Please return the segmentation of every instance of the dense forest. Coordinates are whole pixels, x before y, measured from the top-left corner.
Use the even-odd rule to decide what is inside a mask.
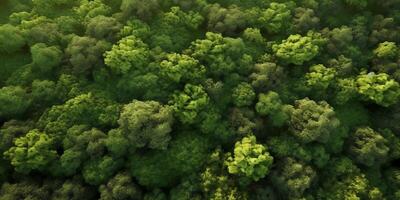
[[[259,200],[400,200],[400,0],[34,0],[0,0],[0,200]]]

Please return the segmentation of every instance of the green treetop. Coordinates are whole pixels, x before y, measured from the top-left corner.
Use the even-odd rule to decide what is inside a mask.
[[[168,134],[172,131],[173,117],[173,112],[170,106],[164,106],[157,102],[153,101],[144,102],[135,100],[129,104],[125,105],[122,109],[118,123],[120,126],[120,128],[128,141],[132,144],[139,148],[146,146],[153,149],[166,149],[169,141],[172,137]]]
[[[335,117],[335,112],[331,106],[327,102],[323,101],[318,103],[312,100],[306,98],[301,100],[297,100],[293,109],[290,116],[290,129],[292,134],[298,138],[301,142],[308,143],[314,141],[327,142],[332,132],[339,127],[340,121]]]
[[[241,141],[236,142],[233,155],[228,154],[228,159],[227,157],[226,163],[229,173],[234,174],[248,178],[254,181],[258,181],[260,179],[265,177],[269,173],[269,169],[273,162],[273,158],[268,152],[265,146],[256,143],[256,139],[255,136],[244,137]]]
[[[254,90],[250,84],[244,82],[242,83],[241,83],[233,89],[233,92],[232,96],[234,104],[239,107],[250,106],[253,102],[256,96]]]
[[[387,107],[393,104],[397,103],[400,97],[400,87],[399,83],[389,77],[391,76],[385,73],[374,74],[376,73],[371,72],[367,74],[366,72],[362,72],[357,78],[356,82],[357,92],[365,98],[370,100],[382,106]]]
[[[319,46],[314,42],[312,37],[308,36],[302,36],[297,34],[295,35],[290,35],[287,39],[282,41],[280,44],[276,44],[272,46],[273,51],[278,58],[287,63],[291,63],[297,65],[302,65],[304,62],[312,60],[319,52]]]
[[[182,92],[174,94],[172,100],[170,101],[176,114],[182,123],[190,124],[195,122],[198,117],[200,112],[206,107],[209,101],[209,98],[207,94],[204,90],[202,86],[198,86],[189,84],[187,84]]]
[[[374,55],[378,57],[379,58],[387,58],[389,59],[397,56],[398,54],[398,48],[394,42],[389,42],[385,41],[387,42],[380,43],[377,48],[373,51]]]
[[[11,160],[11,164],[14,166],[16,171],[26,174],[33,170],[45,170],[49,165],[53,161],[57,158],[57,153],[54,146],[53,139],[48,135],[36,129],[29,131],[25,136],[15,139],[14,146],[4,153],[5,157]]]
[[[108,51],[104,54],[105,58],[105,64],[114,72],[118,74],[124,74],[128,73],[131,69],[134,70],[140,70],[144,68],[148,62],[149,56],[149,51],[147,45],[145,44],[139,39],[133,36],[129,36],[120,40],[117,45],[114,45],[110,51]]]

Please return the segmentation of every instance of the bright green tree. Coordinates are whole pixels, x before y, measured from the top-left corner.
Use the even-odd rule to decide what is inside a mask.
[[[187,84],[182,92],[174,94],[172,99],[170,102],[177,116],[181,122],[189,124],[193,123],[197,120],[200,113],[207,105],[209,101],[209,98],[207,94],[204,90],[202,86]]]
[[[129,36],[120,40],[117,45],[114,45],[110,51],[108,51],[104,54],[105,60],[105,64],[113,71],[118,74],[124,74],[128,73],[131,69],[136,70],[141,70],[145,67],[148,62],[149,56],[149,51],[147,45],[137,38],[133,36]]]
[[[14,166],[16,171],[22,173],[26,174],[34,170],[45,170],[49,165],[53,161],[57,158],[57,152],[56,152],[53,139],[48,135],[36,129],[29,131],[26,135],[16,139],[14,143],[14,146],[7,150],[4,154],[7,159],[11,160],[11,164]]]
[[[388,59],[396,57],[398,52],[398,48],[394,42],[389,42],[385,41],[387,42],[380,43],[377,48],[373,51],[374,55],[379,58],[388,58]]]
[[[284,40],[279,44],[274,44],[272,47],[275,54],[278,58],[287,63],[291,63],[297,65],[301,65],[305,62],[312,60],[319,52],[320,49],[318,45],[314,42],[312,37],[308,36],[302,36],[298,34],[294,35],[290,35],[286,40]]]
[[[168,54],[165,60],[161,61],[160,66],[160,70],[161,76],[167,79],[177,83],[183,82],[188,83],[188,82],[195,83],[200,81],[204,79],[206,71],[204,66],[200,64],[197,60],[189,56],[182,54]]]
[[[236,142],[233,155],[229,153],[226,162],[228,168],[228,172],[232,174],[236,174],[250,179],[254,181],[258,181],[259,179],[263,178],[269,173],[269,169],[273,162],[273,158],[268,152],[266,147],[260,144],[257,144],[255,136],[248,136],[250,137],[245,137],[240,141]]]
[[[400,97],[400,87],[399,83],[392,79],[391,79],[389,75],[384,73],[375,74],[374,72],[367,73],[363,72],[357,77],[356,84],[357,92],[365,98],[370,100],[381,106],[387,107],[396,103],[397,103]]]

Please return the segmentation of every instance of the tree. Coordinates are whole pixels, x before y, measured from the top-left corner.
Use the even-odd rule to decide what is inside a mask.
[[[145,1],[137,0],[132,1],[130,0],[122,0],[121,6],[120,8],[123,13],[127,17],[132,15],[132,14],[143,20],[150,19],[150,17],[158,13],[160,9],[159,4],[157,0],[152,0],[144,2]]]
[[[0,26],[0,52],[3,53],[13,53],[17,51],[23,47],[26,43],[24,38],[20,29],[16,27],[9,24],[5,24]]]
[[[336,118],[335,113],[333,109],[327,102],[323,101],[317,103],[314,101],[306,98],[301,100],[297,100],[293,109],[290,115],[290,130],[292,134],[304,143],[310,143],[308,142],[318,141],[323,143],[327,142],[329,138],[333,131],[339,127],[340,121]]]
[[[251,80],[251,84],[257,91],[261,91],[263,92],[276,89],[286,77],[284,69],[280,66],[275,63],[271,62],[267,62],[263,63],[255,64],[252,70],[253,71],[249,77]]]
[[[112,17],[108,17],[101,15],[99,15],[88,20],[88,22],[86,26],[86,35],[87,35],[94,38],[100,39],[104,39],[108,41],[114,41],[116,38],[116,34],[118,33],[122,26],[116,19]]]
[[[186,83],[195,83],[199,82],[204,79],[206,71],[205,67],[202,65],[195,59],[189,56],[182,54],[178,54],[168,54],[165,60],[162,60],[160,64],[160,71],[161,77],[165,77],[167,79],[177,83],[183,82]]]
[[[89,160],[88,161],[84,163],[84,165],[82,169],[82,174],[86,182],[92,185],[99,185],[103,183],[106,183],[120,168],[122,164],[122,160],[118,159],[114,159],[113,157],[107,155],[105,156]]]
[[[27,110],[30,105],[30,100],[26,90],[19,86],[8,86],[0,89],[0,118],[2,119],[6,119],[20,116],[22,114]]]
[[[398,188],[399,188],[400,184],[400,172],[399,170],[395,168],[390,168],[392,169],[388,169],[385,173],[385,177],[387,177],[389,184],[389,186],[391,190],[392,195],[390,195],[391,197],[396,198],[400,197],[400,192]]]
[[[14,146],[7,150],[4,154],[7,159],[11,160],[11,164],[14,166],[16,171],[22,173],[27,174],[33,170],[46,170],[49,164],[57,158],[57,153],[55,149],[54,142],[53,138],[45,133],[41,132],[36,129],[30,131],[24,136],[17,138],[14,143]]]
[[[385,41],[387,42],[380,43],[376,49],[373,52],[376,57],[384,59],[389,59],[393,58],[397,56],[398,48],[394,42],[389,42]]]
[[[121,38],[130,36],[134,36],[138,38],[142,38],[143,39],[148,38],[151,33],[151,31],[150,26],[146,23],[138,19],[131,19],[126,22],[126,25],[123,26],[119,33],[119,35]]]
[[[252,180],[253,181],[257,181],[260,179],[265,177],[268,173],[269,169],[273,162],[273,158],[267,151],[265,146],[256,143],[256,139],[255,136],[248,136],[250,137],[245,137],[240,141],[236,142],[234,151],[234,155],[232,157],[228,152],[228,157],[226,161],[226,164],[228,168],[228,172],[232,174],[238,174],[239,176],[243,176]]]
[[[201,113],[202,122],[199,124],[199,128],[201,132],[206,134],[219,141],[227,142],[228,141],[232,138],[232,136],[236,134],[234,130],[230,127],[229,121],[223,118],[223,115],[220,110],[215,107],[213,107],[208,109],[208,111]]]
[[[108,132],[106,141],[105,142],[108,151],[115,157],[122,157],[127,154],[126,153],[130,152],[134,152],[136,148],[136,146],[134,146],[130,145],[128,139],[127,141],[126,134],[120,129],[113,129]]]
[[[97,40],[93,38],[87,37],[74,36],[65,51],[65,52],[68,57],[73,69],[74,74],[80,75],[81,74],[86,74],[92,71],[95,67],[99,67],[104,65],[103,56],[104,52],[111,48],[111,44],[103,40]]]
[[[265,44],[266,41],[261,32],[260,29],[254,28],[248,28],[246,29],[245,29],[242,36],[244,40],[250,42],[254,43],[258,43],[262,45]]]
[[[171,138],[169,134],[172,130],[173,118],[173,113],[171,107],[162,105],[158,102],[152,101],[145,102],[134,100],[129,104],[125,105],[122,109],[118,123],[126,139],[133,145],[138,148],[146,147],[154,149],[166,149]]]
[[[109,180],[107,184],[101,185],[99,188],[100,196],[100,200],[112,200],[116,199],[121,200],[126,200],[130,199],[133,200],[137,200],[142,199],[142,192],[134,182],[128,172],[121,172],[117,174],[113,177],[113,178]]]
[[[0,192],[0,200],[6,200],[29,199],[36,200],[43,199],[50,199],[52,191],[56,189],[60,186],[60,181],[54,181],[44,180],[42,184],[38,181],[31,178],[26,178],[13,183],[5,182],[2,186]]]
[[[319,24],[320,20],[316,15],[316,12],[312,9],[310,8],[298,7],[294,9],[293,20],[294,28],[299,31],[304,32],[315,29]]]
[[[286,123],[289,119],[289,111],[291,110],[291,106],[283,104],[279,96],[279,94],[273,91],[271,91],[266,94],[262,93],[259,94],[258,101],[256,104],[255,109],[260,116],[269,116],[274,126],[280,126]]]
[[[358,128],[352,137],[350,146],[349,147],[349,152],[357,162],[367,166],[371,166],[379,164],[383,162],[387,159],[387,154],[388,156],[389,149],[387,145],[388,141],[379,133],[368,127],[361,127],[363,128]]]
[[[202,86],[193,85],[189,84],[186,84],[184,89],[182,92],[178,92],[174,94],[170,103],[174,109],[175,113],[182,123],[190,124],[195,122],[198,118],[199,114],[207,105],[209,101],[209,98],[207,94],[204,90]]]
[[[246,135],[255,131],[257,125],[254,120],[255,116],[255,113],[251,110],[247,108],[233,108],[229,113],[229,122],[231,130],[229,131],[233,131],[235,132],[230,134],[235,135],[242,135],[240,136]]]
[[[279,44],[273,44],[272,48],[276,56],[283,61],[287,63],[291,63],[297,65],[302,65],[304,62],[312,60],[319,52],[320,48],[315,42],[313,38],[309,36],[302,36],[297,34],[295,35],[291,35],[285,40],[284,40]]]
[[[261,10],[256,20],[257,25],[261,27],[266,31],[271,34],[275,34],[283,32],[289,32],[291,27],[290,28],[291,24],[286,22],[291,20],[292,17],[290,8],[288,4],[272,2],[267,9]]]
[[[81,79],[78,79],[76,76],[72,75],[62,74],[58,79],[56,85],[56,93],[59,99],[63,101],[64,102],[77,96],[83,93],[84,93],[83,88],[84,85],[86,85],[86,81]]]
[[[216,33],[208,32],[206,34],[206,38],[202,40],[197,40],[193,42],[188,52],[192,57],[197,59],[206,66],[207,72],[217,76],[226,75],[235,72],[245,73],[249,71],[249,65],[250,67],[253,60],[251,56],[245,53],[245,44],[241,38],[236,38],[224,37],[220,34]]]
[[[268,145],[272,154],[276,160],[280,160],[289,157],[296,159],[305,163],[311,163],[315,166],[320,169],[326,167],[330,160],[331,156],[329,151],[330,149],[323,145],[319,144],[303,144],[295,138],[288,135],[279,136],[273,137],[268,141]]]
[[[335,87],[336,89],[336,93],[335,102],[340,105],[346,104],[348,102],[355,99],[358,96],[356,84],[356,80],[355,80],[351,78],[346,78],[344,79],[339,79]]]
[[[52,69],[56,67],[61,63],[62,57],[62,53],[60,49],[58,47],[54,46],[46,46],[46,44],[40,43],[38,43],[31,47],[32,60],[34,65],[34,69],[36,69],[43,73],[47,73],[52,71]]]
[[[1,155],[3,155],[5,151],[6,151],[11,148],[14,144],[15,139],[23,136],[33,128],[33,123],[30,121],[21,121],[11,120],[9,121],[4,123],[0,130],[0,151]],[[12,167],[11,163],[6,160],[4,156],[1,156],[0,161],[0,170],[1,174],[0,177],[0,181],[4,181],[9,180],[10,175],[12,175],[11,171]]]
[[[119,106],[115,104],[111,101],[94,95],[90,93],[86,94],[82,94],[73,98],[68,100],[65,104],[59,105],[54,105],[41,116],[38,123],[38,126],[44,129],[47,133],[55,135],[61,135],[66,132],[69,128],[76,124],[82,124],[92,126],[112,126],[117,124],[118,117],[119,113]]]
[[[318,90],[325,90],[331,85],[333,85],[334,79],[336,74],[336,70],[332,68],[328,68],[321,64],[317,65],[315,65],[311,67],[310,68],[310,72],[305,75],[306,80],[306,84],[311,87],[313,87]]]
[[[328,60],[326,67],[333,68],[336,72],[337,76],[342,77],[347,77],[353,75],[353,74],[356,70],[354,68],[352,59],[346,57],[342,55],[338,57],[333,59]]]
[[[363,72],[357,77],[356,84],[357,92],[365,98],[370,100],[382,106],[387,107],[398,102],[400,95],[400,85],[394,80],[390,78],[388,74],[382,73],[376,74],[372,72],[369,73]]]
[[[202,196],[200,192],[200,182],[199,177],[195,176],[189,176],[181,181],[181,183],[177,186],[170,190],[169,196],[171,200],[189,200],[191,199],[198,200],[202,199]]]
[[[111,13],[111,7],[103,3],[102,0],[96,0],[92,1],[84,0],[80,3],[80,6],[75,8],[74,9],[75,13],[86,22],[93,18],[101,15],[106,16],[110,15]]]
[[[106,141],[107,135],[101,131],[94,128],[90,129],[84,125],[74,126],[69,129],[62,142],[64,151],[60,158],[60,163],[64,173],[68,175],[76,174],[77,171],[86,160],[93,158],[97,158],[103,156],[106,152]]]
[[[233,93],[232,96],[234,104],[239,107],[250,106],[253,102],[255,98],[256,95],[251,85],[247,83],[243,82],[238,85],[233,89]]]
[[[280,110],[282,106],[282,103],[279,97],[279,94],[275,92],[271,91],[266,94],[261,93],[258,98],[258,101],[255,108],[258,114],[263,115],[263,116],[271,114]]]
[[[376,45],[382,42],[389,41],[397,41],[400,36],[395,27],[395,19],[392,17],[387,17],[379,14],[374,16],[370,23],[371,23],[372,27],[370,27],[370,31],[371,33],[368,39],[368,42],[372,45]],[[381,4],[377,6],[384,5],[382,4]]]
[[[45,80],[36,80],[32,82],[31,90],[32,104],[37,107],[43,107],[51,105],[57,101],[58,97],[56,91],[56,85],[53,81]]]
[[[215,32],[230,34],[234,34],[236,32],[240,32],[247,25],[246,21],[250,19],[246,16],[246,12],[236,5],[232,5],[227,8],[225,8],[218,4],[211,4],[206,8],[207,12],[207,17],[208,25],[207,23],[208,30]]]
[[[361,173],[361,170],[347,157],[342,156],[334,159],[330,162],[332,163],[322,175],[322,176],[328,180],[323,182],[321,187],[317,194],[320,198],[327,199],[360,199],[366,197],[369,199],[382,199],[382,197],[379,198],[379,193],[381,193],[378,188],[374,187],[370,183],[365,174]]]
[[[349,54],[349,50],[355,46],[351,45],[348,44],[352,44],[354,38],[353,35],[352,30],[350,27],[346,26],[340,26],[342,27],[335,28],[331,30],[327,29],[323,30],[325,31],[325,37],[329,38],[327,45],[327,50],[333,54],[342,55],[340,54],[345,54],[345,56],[351,57]]]
[[[274,186],[280,193],[282,195],[288,198],[299,198],[303,196],[304,191],[310,187],[313,181],[316,177],[316,172],[309,166],[301,162],[299,162],[292,158],[286,158],[278,163],[278,167],[272,172],[270,178]]]
[[[52,195],[52,199],[57,200],[75,200],[86,199],[90,200],[91,199],[95,199],[95,191],[91,188],[84,184],[80,177],[76,176],[71,179],[68,179],[54,191]]]
[[[33,123],[30,121],[23,121],[11,120],[6,122],[2,125],[2,126],[0,130],[0,152],[4,152],[11,148],[14,144],[15,139],[23,136],[30,131],[33,127]]]
[[[355,175],[351,176],[348,176],[343,178],[342,180],[335,183],[330,183],[333,184],[327,187],[325,191],[319,193],[322,198],[333,199],[359,199],[362,197],[367,195],[368,180],[366,179],[365,175]]]
[[[181,178],[185,177],[200,170],[208,154],[209,146],[209,141],[197,133],[184,132],[178,135],[176,139],[172,141],[168,149],[164,151],[151,151],[144,154],[132,154],[130,162],[130,172],[139,182],[139,184],[150,188],[165,187],[171,186]]]
[[[131,69],[138,70],[142,70],[148,63],[149,55],[149,51],[147,45],[140,40],[140,39],[133,36],[129,36],[120,40],[117,45],[114,45],[111,50],[106,52],[104,55],[105,59],[104,60],[106,65],[114,72],[118,74],[124,74],[128,73]]]
[[[171,85],[153,72],[143,73],[143,75],[140,71],[136,71],[127,75],[122,77],[118,81],[117,88],[119,92],[115,94],[120,99],[124,101],[131,101],[132,99],[155,100],[162,102],[166,101],[170,95],[170,94],[174,89],[170,87]]]
[[[246,191],[241,190],[236,184],[235,180],[230,177],[228,173],[224,164],[225,156],[221,150],[222,149],[216,149],[207,157],[207,161],[206,166],[202,173],[200,175],[201,180],[200,185],[202,191],[205,199],[220,200],[226,198],[226,197],[237,200],[243,200],[248,199],[248,195]]]
[[[192,41],[201,36],[201,34],[197,31],[200,26],[204,22],[204,17],[197,12],[193,11],[185,12],[179,7],[171,7],[169,11],[162,14],[158,15],[152,23],[151,22],[152,28],[151,36],[149,42],[152,47],[159,47],[166,52],[180,52],[189,46]]]

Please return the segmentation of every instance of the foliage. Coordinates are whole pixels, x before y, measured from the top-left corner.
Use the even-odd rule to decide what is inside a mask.
[[[7,118],[16,117],[24,113],[29,106],[30,104],[29,100],[26,99],[28,95],[25,89],[24,89],[19,86],[8,86],[0,89],[0,118],[7,119]]]
[[[197,118],[199,114],[208,104],[209,98],[207,94],[204,90],[202,86],[198,86],[189,84],[186,84],[184,90],[185,91],[174,94],[171,103],[174,110],[176,114],[182,123],[194,123]]]
[[[82,200],[123,200],[127,199],[162,200],[253,200],[277,199],[300,200],[357,200],[361,199],[380,200],[400,199],[400,123],[400,9],[399,0],[185,0],[0,0],[0,200]]]
[[[302,36],[297,34],[295,35],[290,35],[286,40],[282,40],[281,44],[276,44],[272,46],[274,52],[276,56],[285,62],[290,63],[297,65],[302,65],[303,63],[312,59],[319,53],[319,46],[313,42],[313,38],[309,36]]]
[[[105,58],[104,60],[106,65],[114,72],[118,74],[124,74],[128,73],[130,69],[140,70],[145,67],[149,56],[148,48],[146,44],[139,39],[133,36],[129,36],[120,40],[117,45],[114,45],[110,51],[108,51],[104,54]]]
[[[13,53],[18,50],[22,48],[25,44],[25,40],[21,32],[18,28],[13,26],[9,24],[5,24],[0,26],[0,52],[3,53]]]
[[[153,149],[166,149],[171,138],[172,137],[168,134],[172,131],[173,117],[172,109],[168,106],[163,106],[158,103],[154,101],[144,102],[134,100],[132,103],[125,105],[122,109],[118,123],[120,126],[120,128],[128,141],[136,147],[139,148],[146,146]]]
[[[32,170],[43,170],[57,157],[57,153],[54,148],[53,140],[50,136],[36,129],[30,131],[24,136],[16,139],[13,147],[12,147],[4,153],[5,157],[11,160],[11,164],[14,166],[16,171],[27,174]]]
[[[382,106],[387,107],[397,102],[399,98],[400,94],[400,87],[399,83],[389,77],[387,74],[383,73],[376,74],[372,72],[368,73],[362,73],[358,76],[356,81],[357,91],[359,93],[364,97]]]
[[[262,145],[256,143],[256,139],[253,135],[248,137],[244,137],[241,141],[236,143],[233,156],[228,155],[226,162],[228,168],[228,172],[232,174],[244,175],[246,177],[256,181],[264,177],[268,174],[270,166],[271,166],[273,161],[273,157],[266,151],[266,147]]]
[[[233,92],[232,97],[236,106],[242,107],[243,106],[250,106],[255,98],[255,93],[253,89],[250,84],[246,83],[242,83],[233,89]]]
[[[349,146],[350,155],[353,156],[355,161],[365,165],[370,166],[378,164],[387,159],[387,156],[389,149],[387,145],[388,141],[380,134],[376,132],[372,129],[368,127],[358,128],[354,134],[352,140],[350,148]]]
[[[336,118],[335,113],[333,109],[328,103],[323,101],[318,103],[307,98],[305,99],[295,101],[295,107],[291,113],[290,120],[290,127],[291,133],[295,136],[302,142],[307,143],[317,141],[324,143],[328,141],[330,134],[332,134],[335,129],[339,127],[340,121]]]

